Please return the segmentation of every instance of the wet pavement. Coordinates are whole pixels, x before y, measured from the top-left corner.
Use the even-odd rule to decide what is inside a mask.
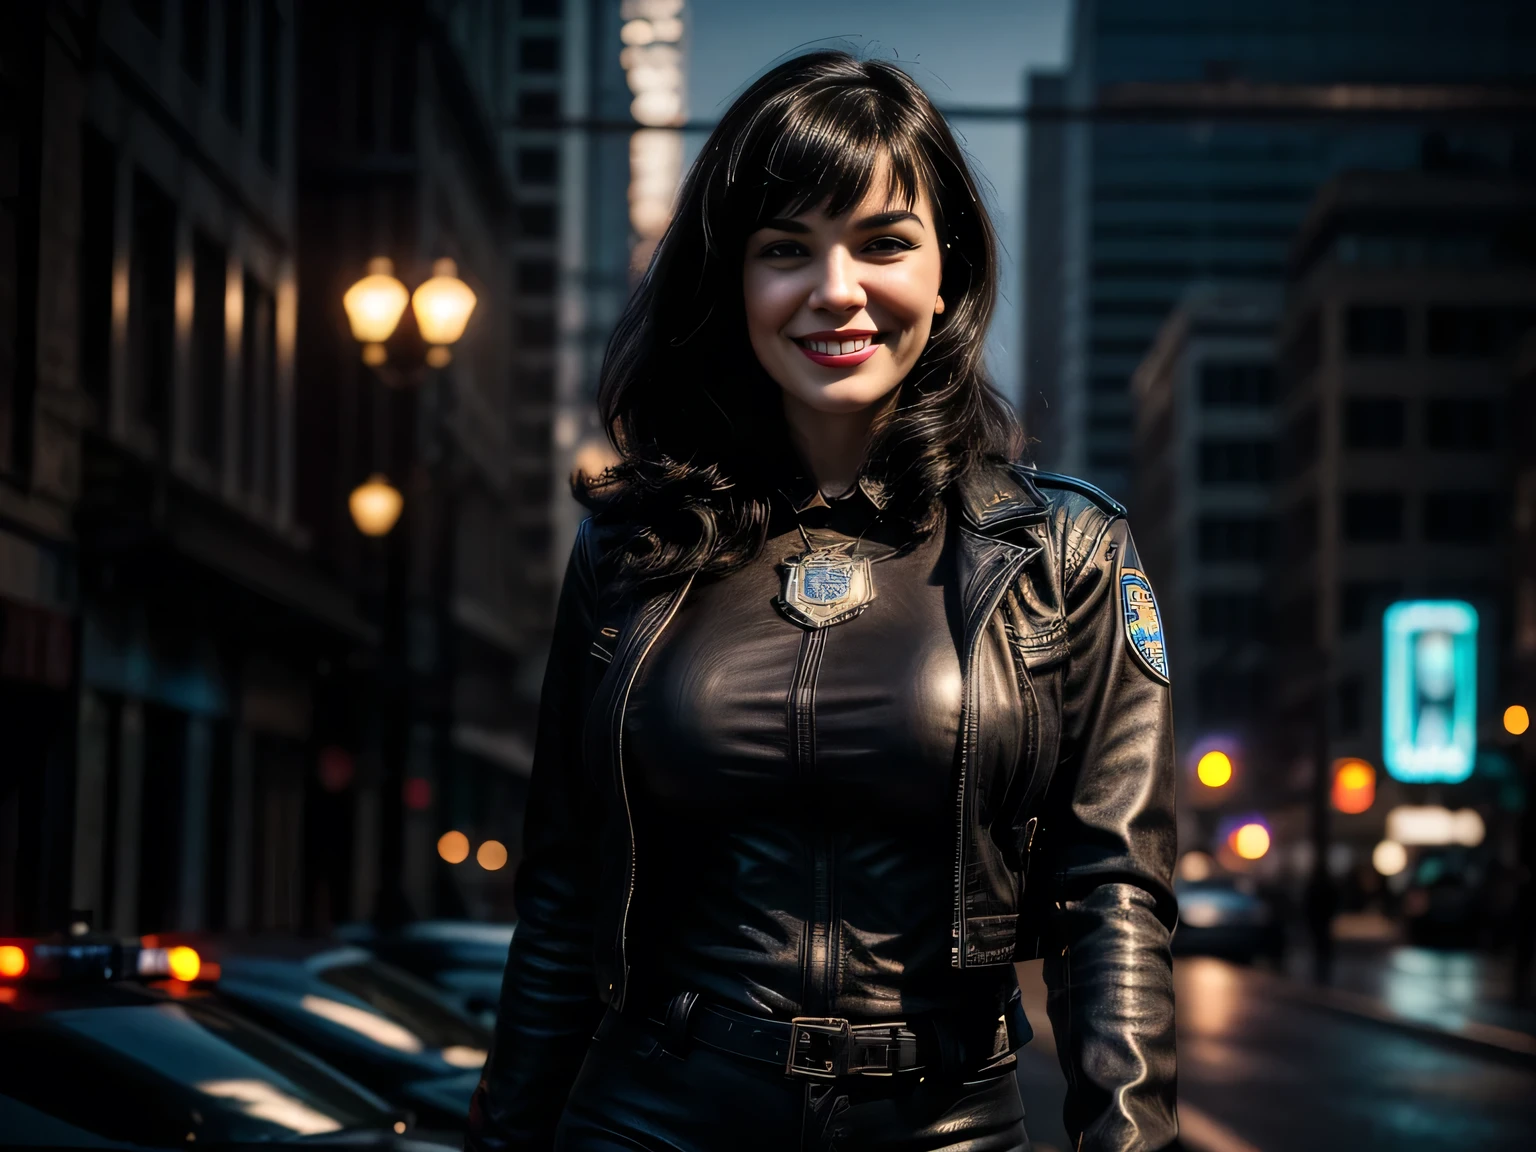
[[[1192,956],[1177,961],[1181,1115],[1187,1152],[1332,1152],[1462,1152],[1526,1152],[1536,1146],[1536,1063],[1493,1047],[1442,1039],[1391,1026],[1310,1001],[1304,986],[1285,984],[1280,976]],[[1038,964],[1024,966],[1021,982],[1037,1039],[1020,1054],[1020,1080],[1037,1152],[1066,1152],[1069,1146],[1060,1121],[1062,1083],[1045,1014]],[[1434,986],[1433,971],[1414,976],[1421,991]]]

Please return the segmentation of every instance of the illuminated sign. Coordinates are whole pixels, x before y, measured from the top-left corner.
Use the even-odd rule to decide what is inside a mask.
[[[1386,831],[1389,839],[1403,845],[1439,846],[1457,844],[1473,848],[1482,842],[1486,834],[1485,822],[1476,810],[1469,808],[1453,811],[1442,806],[1399,806],[1389,812],[1386,819]]]
[[[1402,601],[1389,606],[1383,620],[1383,758],[1388,774],[1403,782],[1461,782],[1472,773],[1476,750],[1476,667],[1478,615],[1472,606],[1461,601]]]

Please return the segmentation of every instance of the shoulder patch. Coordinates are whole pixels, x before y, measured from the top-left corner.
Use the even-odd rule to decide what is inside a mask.
[[[1119,581],[1123,614],[1128,642],[1145,668],[1156,678],[1165,684],[1169,682],[1169,667],[1163,626],[1150,582],[1141,570],[1126,568],[1121,570]]]
[[[1074,492],[1089,499],[1101,510],[1112,516],[1126,516],[1127,508],[1094,485],[1075,477],[1029,468],[1024,471],[1038,487],[1060,489]]]

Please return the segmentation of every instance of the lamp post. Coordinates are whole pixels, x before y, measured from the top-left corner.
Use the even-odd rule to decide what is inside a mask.
[[[408,600],[406,589],[411,525],[395,532],[404,511],[404,497],[383,471],[376,471],[348,495],[349,512],[359,532],[379,543],[383,582],[375,592],[383,639],[375,675],[370,678],[371,705],[382,789],[379,894],[374,916],[382,928],[397,925],[414,915],[405,891],[404,861],[406,761],[415,702],[406,648]],[[452,346],[460,340],[476,305],[476,294],[459,278],[453,260],[437,260],[432,276],[411,292],[395,275],[392,263],[382,256],[369,262],[366,275],[348,288],[341,299],[352,335],[361,346],[361,360],[385,384],[395,389],[422,384],[429,369],[442,369],[452,362]],[[382,434],[385,396],[373,396],[376,450],[394,440]],[[415,325],[402,325],[409,304]]]

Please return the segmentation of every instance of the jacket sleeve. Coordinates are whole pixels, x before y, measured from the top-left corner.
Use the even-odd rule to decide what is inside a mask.
[[[540,700],[521,860],[513,887],[518,918],[504,976],[491,1052],[471,1101],[465,1148],[472,1151],[549,1149],[567,1097],[601,1011],[593,973],[592,896],[595,882],[597,813],[599,802],[581,760],[581,727],[588,696],[596,593],[591,520],[583,521],[564,578]]]
[[[1052,823],[1052,906],[1048,916],[1044,951],[1048,1010],[1068,1088],[1063,1120],[1078,1152],[1141,1152],[1165,1147],[1177,1137],[1174,1010],[1170,940],[1177,913],[1171,882],[1176,849],[1174,747],[1166,659],[1144,636],[1142,651],[1129,639],[1126,613],[1144,579],[1125,520],[1093,510],[1077,516],[1064,542],[1064,594],[1068,622],[1069,662],[1063,696],[1062,754],[1044,818]]]

